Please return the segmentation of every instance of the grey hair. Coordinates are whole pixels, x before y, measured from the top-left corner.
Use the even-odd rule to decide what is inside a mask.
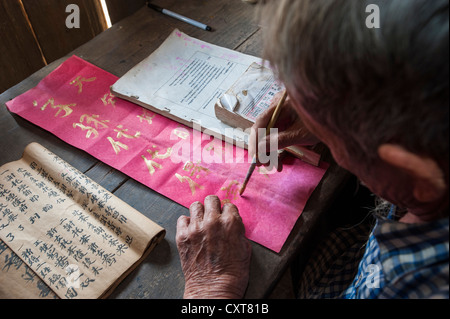
[[[298,100],[311,116],[345,141],[348,153],[369,165],[378,159],[377,152],[379,146],[384,143],[398,144],[415,153],[429,156],[437,161],[444,170],[448,184],[449,136],[449,41],[449,0],[276,0],[267,2],[262,14],[266,25],[265,31],[264,57],[271,62],[292,96]],[[379,29],[371,29],[366,26],[366,6],[370,4],[376,4],[380,9],[381,25]]]

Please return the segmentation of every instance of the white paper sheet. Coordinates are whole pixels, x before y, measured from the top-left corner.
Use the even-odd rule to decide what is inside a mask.
[[[216,102],[245,72],[253,62],[263,64],[261,59],[204,42],[186,35],[178,30],[174,31],[157,50],[127,73],[111,87],[111,92],[115,95],[138,104],[174,120],[194,128],[203,130],[212,135],[231,138],[237,142],[246,145],[248,141],[248,134],[234,130],[229,126],[223,123],[215,117],[214,106]]]

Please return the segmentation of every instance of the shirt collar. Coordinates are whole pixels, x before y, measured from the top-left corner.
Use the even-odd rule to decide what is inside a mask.
[[[392,280],[394,277],[406,272],[438,262],[448,261],[449,257],[449,217],[431,222],[420,224],[406,224],[391,220],[378,219],[373,234],[379,246],[380,254],[380,258],[386,277]]]

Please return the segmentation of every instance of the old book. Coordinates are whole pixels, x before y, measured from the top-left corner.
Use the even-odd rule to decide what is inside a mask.
[[[142,261],[165,235],[164,229],[75,169],[66,162],[37,143],[32,143],[26,147],[22,159],[3,165],[0,169],[0,298],[37,298],[41,297],[78,298],[104,298]]]
[[[235,130],[215,117],[214,107],[217,99],[225,93],[248,68],[254,62],[261,64],[264,62],[259,58],[221,47],[191,37],[175,29],[159,48],[119,79],[111,88],[112,94],[119,97],[137,104],[173,120],[193,128],[234,143],[241,147],[246,148],[248,144],[248,134],[239,130]]]

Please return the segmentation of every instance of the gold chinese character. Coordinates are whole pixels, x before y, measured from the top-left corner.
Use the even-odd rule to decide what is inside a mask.
[[[137,118],[139,118],[139,119],[142,124],[142,121],[146,121],[149,123],[147,124],[152,124],[152,119],[157,115],[153,114],[153,116],[150,116],[151,113],[144,109],[143,108],[143,113],[142,115],[138,115]]]
[[[224,191],[226,191],[226,195],[225,199],[221,201],[223,203],[221,204],[229,203],[233,200],[239,199],[238,198],[238,196],[240,188],[240,183],[236,181],[231,181],[227,187],[223,187],[219,190]]]
[[[210,170],[206,168],[201,166],[198,164],[194,164],[193,162],[189,161],[187,162],[186,162],[183,168],[183,170],[188,172],[191,174],[188,174],[192,177],[195,175],[198,180],[201,176],[202,177],[200,173],[205,172],[207,176],[210,172]]]
[[[205,150],[210,153],[207,155],[213,156],[218,159],[225,157],[225,162],[229,159],[231,160],[232,159],[234,154],[233,147],[226,143],[224,144],[220,142],[217,142],[217,140],[214,140],[205,146]],[[212,150],[212,155],[211,153]]]
[[[114,139],[110,137],[107,138],[111,144],[116,154],[117,155],[118,155],[122,148],[126,150],[128,150],[128,146],[120,142],[116,141],[114,141]]]
[[[109,120],[99,120],[99,115],[91,115],[85,114],[80,117],[80,123],[83,123],[85,119],[86,120],[86,124],[90,124],[93,123],[93,125],[96,129],[107,128],[108,128],[108,125],[105,123],[109,123]]]
[[[89,79],[79,76],[69,83],[69,84],[72,85],[74,85],[78,87],[78,94],[81,94],[83,89],[83,82],[92,82],[96,80],[96,77],[89,78]]]
[[[111,106],[115,107],[115,96],[110,93],[106,93],[102,99],[101,97],[101,100],[105,106],[109,105],[113,105]]]
[[[161,169],[163,168],[161,164],[159,164],[152,160],[147,159],[144,155],[140,156],[142,157],[145,162],[145,163],[150,174],[151,175],[153,175],[154,174],[156,170],[155,167],[159,169]]]
[[[172,148],[167,148],[166,153],[164,154],[159,154],[159,151],[149,150],[146,151],[151,155],[152,155],[152,159],[156,159],[154,158],[161,159],[165,159],[171,156],[172,152]],[[153,144],[153,148],[156,148],[155,144],[154,146]]]
[[[54,98],[50,98],[41,108],[41,111],[44,111],[47,107],[49,104],[52,109],[58,109],[57,113],[55,115],[57,118],[61,111],[64,111],[65,113],[66,114],[61,117],[62,118],[69,116],[73,111],[71,107],[73,107],[77,105],[75,104],[69,104],[63,105],[61,104],[55,105]],[[34,101],[33,104],[34,106],[38,106],[37,101]]]
[[[130,139],[139,138],[141,133],[139,131],[134,134],[136,135],[130,135],[125,132],[128,132],[128,129],[123,129],[123,125],[118,125],[114,130],[116,133],[117,131],[117,138],[125,137]]]
[[[189,136],[190,135],[188,131],[184,129],[180,129],[178,128],[174,130],[173,129],[173,133],[178,137],[182,139],[186,140]]]
[[[204,189],[204,186],[201,185],[195,182],[189,177],[185,176],[181,176],[180,174],[176,173],[175,175],[176,177],[181,183],[188,182],[192,195],[195,195],[197,189]]]
[[[144,160],[151,176],[152,175],[156,172],[155,167],[161,169],[164,167],[156,162],[152,160],[157,159],[166,159],[170,156],[172,152],[172,148],[168,148],[165,154],[159,154],[159,151],[153,150],[147,150],[148,153],[152,156],[151,160],[147,159],[144,155],[141,156]],[[153,145],[154,150],[158,146]]]
[[[90,138],[92,134],[94,134],[94,138],[97,138],[99,134],[97,130],[95,128],[88,126],[86,126],[80,123],[73,123],[73,127],[76,128],[78,127],[82,129],[82,131],[83,131],[87,130],[86,137],[86,138]]]
[[[57,118],[61,111],[64,111],[65,113],[66,114],[61,117],[63,118],[68,116],[74,111],[70,108],[77,105],[75,104],[69,104],[67,105],[60,105],[52,106],[52,108],[58,108],[58,110],[56,114],[55,113],[55,118],[56,116]]]

